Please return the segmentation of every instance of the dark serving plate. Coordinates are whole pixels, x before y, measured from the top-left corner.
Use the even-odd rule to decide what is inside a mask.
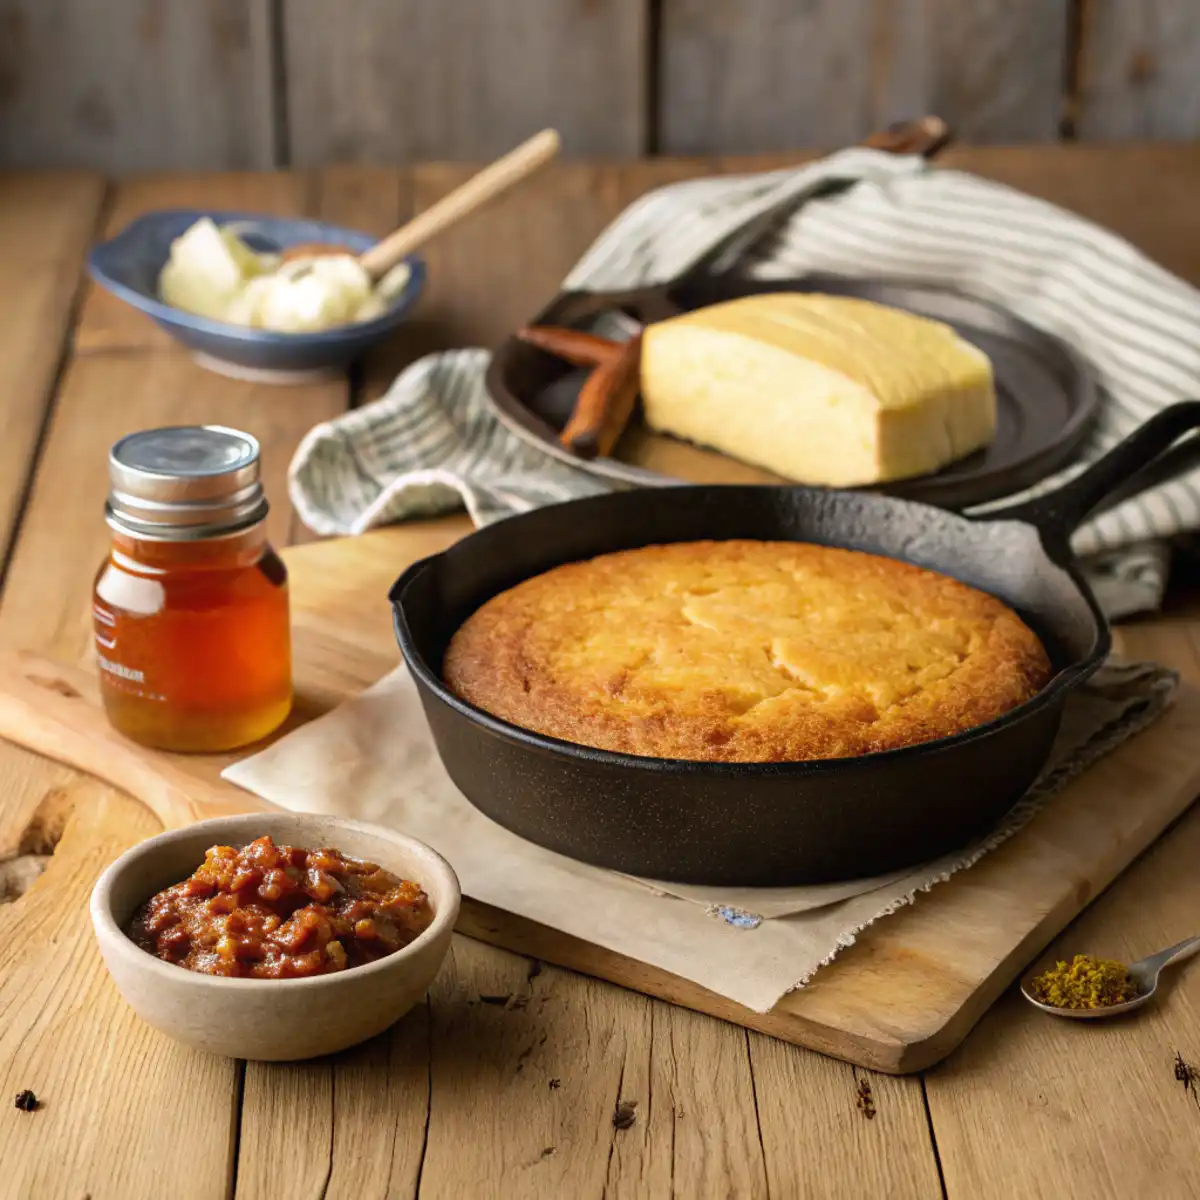
[[[959,510],[1026,489],[1068,463],[1088,433],[1098,408],[1099,389],[1085,363],[1070,347],[1007,312],[978,299],[921,283],[818,276],[766,281],[729,273],[690,275],[677,284],[613,294],[564,293],[530,323],[589,327],[613,313],[643,324],[744,295],[774,291],[815,291],[861,297],[946,322],[988,355],[993,364],[997,390],[997,435],[990,446],[931,475],[881,485],[876,491]],[[496,352],[488,374],[488,393],[497,415],[510,430],[554,456],[621,486],[660,486],[683,483],[790,484],[787,480],[704,447],[650,431],[636,415],[610,458],[582,461],[560,445],[556,437],[567,419],[586,373],[512,337]]]

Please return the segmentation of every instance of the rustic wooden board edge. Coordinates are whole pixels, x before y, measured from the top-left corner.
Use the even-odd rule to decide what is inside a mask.
[[[778,1009],[761,1014],[681,977],[543,925],[465,897],[455,931],[472,938],[650,996],[857,1065],[891,1074],[904,1074],[922,1068],[901,1068],[905,1047],[899,1040],[890,1046],[854,1034],[830,1036],[828,1025]],[[856,1055],[846,1054],[847,1045],[860,1051]]]
[[[685,981],[468,902],[460,928],[472,936],[640,991],[874,1069],[899,1074],[919,1071],[952,1053],[1020,970],[1101,890],[1176,818],[1200,789],[1200,763],[1188,759],[1187,743],[1200,742],[1200,708],[1195,690],[1182,688],[1175,705],[1156,725],[1099,762],[1060,795],[1031,824],[975,866],[864,932],[831,970],[820,972],[812,986],[789,996],[773,1013],[757,1015]],[[449,518],[434,529],[393,527],[355,538],[317,543],[289,553],[302,635],[297,644],[302,656],[311,648],[327,658],[341,635],[328,613],[354,613],[353,647],[364,686],[397,664],[397,656],[384,596],[395,574],[414,559],[447,546],[471,528],[464,518]],[[917,1013],[911,1003],[897,1015],[861,1003],[862,980],[901,981],[910,992],[921,985],[930,950],[940,944],[944,920],[986,921],[993,902],[1012,887],[1007,878],[1016,859],[1034,852],[1071,880],[1063,885],[1050,872],[1032,904],[1015,905],[1013,943],[1002,957],[977,956],[952,972],[941,971],[930,988],[954,998]],[[1130,786],[1148,794],[1162,772],[1168,763],[1178,786],[1168,786],[1149,825],[1125,819],[1126,854],[1097,875],[1072,852],[1071,839],[1056,845],[1055,829],[1069,822],[1071,789],[1096,787],[1117,798]],[[1076,804],[1075,830],[1088,829],[1090,807]],[[970,1008],[963,998],[980,993]]]
[[[821,1017],[806,1012],[806,990],[789,994],[769,1013],[757,1013],[678,976],[512,914],[467,900],[457,927],[463,934],[650,995],[858,1065],[891,1074],[908,1074],[928,1068],[951,1053],[1029,961],[1188,808],[1200,787],[1200,757],[1172,756],[1168,748],[1179,739],[1200,736],[1200,690],[1184,684],[1173,706],[1159,721],[1074,782],[995,854],[1014,855],[1069,834],[1071,823],[1092,815],[1069,797],[1078,789],[1096,787],[1097,772],[1117,772],[1123,759],[1148,756],[1171,770],[1154,805],[1096,860],[1090,861],[1087,880],[1078,881],[1066,870],[1055,880],[1051,901],[1000,960],[990,961],[983,976],[965,971],[932,1014],[927,1028],[916,1037],[891,1034],[876,1020],[862,1023],[860,1013],[825,1010]],[[167,826],[186,824],[216,812],[262,810],[264,801],[227,783],[193,779],[167,756],[135,748],[111,732],[95,699],[95,680],[85,671],[25,655],[9,658],[0,674],[0,734],[123,788],[151,807]],[[935,888],[928,898],[895,914],[865,933],[862,940],[894,937],[906,922],[936,919],[936,908],[954,904],[955,894],[973,883],[966,873]],[[829,973],[856,969],[852,955],[825,969]],[[976,873],[996,869],[997,857],[975,866]]]
[[[758,1013],[682,978],[553,929],[465,898],[457,930],[474,938],[623,986],[860,1066],[896,1076],[925,1071],[950,1055],[1028,964],[1174,822],[1188,810],[1200,791],[1200,754],[1189,770],[1180,773],[1165,791],[1166,803],[1130,838],[1112,847],[1112,853],[1100,866],[1094,886],[1084,895],[1077,884],[1065,878],[1059,898],[980,982],[965,983],[961,1001],[939,1014],[920,1040],[888,1039],[877,1030],[874,1036],[812,1018],[790,1007],[803,992],[789,994],[770,1012]],[[1188,730],[1200,738],[1200,690],[1185,685],[1171,710],[1154,726],[1112,753],[1116,756],[1147,752],[1144,737],[1173,738]],[[1011,839],[1014,845],[1037,832],[1037,821],[1056,815],[1049,807]],[[916,908],[892,914],[886,922],[904,921]],[[948,897],[954,881],[939,885]],[[826,971],[838,970],[836,961]]]
[[[852,968],[857,949],[888,944],[901,948],[917,929],[934,930],[941,919],[966,906],[962,893],[978,890],[983,899],[972,901],[977,910],[1000,891],[991,882],[1011,871],[1013,859],[1042,858],[1046,890],[1041,893],[1041,914],[1023,929],[1013,929],[1015,940],[1007,954],[991,963],[985,972],[963,973],[959,1000],[944,1004],[920,1035],[897,1042],[902,1047],[894,1061],[861,1063],[889,1073],[905,1074],[928,1069],[953,1052],[1020,973],[1073,920],[1091,904],[1194,803],[1200,793],[1200,755],[1189,754],[1186,747],[1200,745],[1200,689],[1184,683],[1169,708],[1157,722],[1108,754],[1051,800],[1026,826],[970,869],[917,898],[917,902],[871,927],[841,959],[842,968]],[[1127,820],[1118,826],[1115,811],[1105,813],[1107,846],[1089,858],[1085,876],[1072,856],[1072,846],[1097,823],[1097,808],[1083,797],[1106,793],[1109,806]],[[1127,804],[1129,794],[1118,785],[1127,775],[1139,773],[1143,762],[1153,762],[1159,775],[1153,806]],[[772,1015],[790,1009],[790,1016],[807,1015],[808,988],[787,995]],[[863,1031],[852,1017],[838,1032],[848,1039]],[[834,1020],[826,1007],[820,1025],[832,1028]],[[869,1043],[889,1046],[876,1029]],[[1049,864],[1059,869],[1057,874],[1045,869]]]
[[[1200,793],[1200,760],[1199,756],[1193,769],[1166,792],[1169,801],[1143,829],[1114,849],[1113,855],[1101,864],[1095,889],[1087,897],[1081,897],[1074,886],[1067,889],[1056,906],[1048,912],[1043,920],[1020,940],[945,1024],[921,1041],[907,1044],[897,1073],[909,1073],[926,1070],[950,1055],[964,1040],[1005,991],[1065,928],[1097,899],[1195,803]],[[1200,692],[1188,687],[1185,702],[1194,713],[1196,733],[1200,736]]]

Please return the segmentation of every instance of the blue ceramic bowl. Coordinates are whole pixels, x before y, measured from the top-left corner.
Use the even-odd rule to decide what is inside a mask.
[[[207,216],[220,226],[234,224],[242,240],[259,252],[277,252],[301,243],[327,243],[346,246],[352,253],[361,253],[377,241],[372,236],[317,221],[240,212],[185,209],[154,211],[136,219],[114,238],[95,247],[88,258],[89,274],[99,285],[146,314],[181,343],[192,349],[202,364],[227,373],[275,382],[290,382],[339,371],[389,335],[401,323],[417,299],[425,281],[425,263],[417,256],[408,257],[412,277],[384,314],[376,319],[315,333],[282,333],[234,325],[189,313],[163,303],[158,294],[158,277],[170,254],[171,243],[200,218]]]

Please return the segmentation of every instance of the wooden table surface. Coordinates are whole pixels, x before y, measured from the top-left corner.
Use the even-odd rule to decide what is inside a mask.
[[[303,1065],[246,1064],[193,1054],[139,1023],[118,998],[92,943],[85,902],[96,875],[120,850],[155,831],[155,820],[128,797],[0,743],[0,861],[0,992],[0,1197],[465,1197],[712,1196],[1045,1197],[1200,1194],[1200,1101],[1175,1078],[1176,1055],[1200,1064],[1200,965],[1182,969],[1165,1001],[1132,1021],[1094,1026],[1045,1019],[1009,993],[949,1060],[923,1077],[883,1078],[664,1003],[461,938],[425,1005],[379,1041],[331,1060]],[[435,199],[469,173],[461,166],[133,178],[116,185],[84,172],[0,176],[0,638],[72,660],[88,647],[90,579],[108,544],[102,514],[108,445],[130,430],[175,422],[223,422],[251,430],[262,440],[273,537],[282,545],[308,538],[288,506],[284,472],[297,442],[312,425],[379,394],[401,366],[433,348],[492,343],[544,302],[591,238],[636,195],[668,180],[800,161],[798,157],[560,165],[429,248],[430,290],[407,329],[351,379],[276,391],[206,374],[145,319],[86,284],[81,268],[88,243],[148,208],[193,204],[306,214],[382,233]],[[1108,224],[1192,283],[1200,280],[1200,145],[954,149],[945,161],[1028,190]],[[1200,931],[1200,807],[1183,819],[1063,935],[1058,944],[1132,958]],[[1162,616],[1121,627],[1125,653],[1159,658],[1200,681],[1200,590],[1183,570]],[[58,844],[65,849],[27,893],[29,867]],[[44,1102],[33,1115],[16,1110],[10,1096],[29,1086]],[[864,1080],[874,1092],[873,1120],[855,1104]],[[619,1102],[635,1103],[632,1125],[612,1120]]]

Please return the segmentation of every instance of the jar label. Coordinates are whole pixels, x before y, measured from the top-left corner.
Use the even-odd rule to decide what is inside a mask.
[[[116,616],[100,604],[93,604],[95,642],[97,647],[96,660],[98,668],[110,677],[110,685],[130,694],[152,699],[160,698],[147,693],[141,686],[145,683],[145,675],[142,670],[130,667],[117,660]]]
[[[97,662],[100,668],[125,680],[140,683],[144,682],[144,675],[143,671],[128,668],[97,653]]]

